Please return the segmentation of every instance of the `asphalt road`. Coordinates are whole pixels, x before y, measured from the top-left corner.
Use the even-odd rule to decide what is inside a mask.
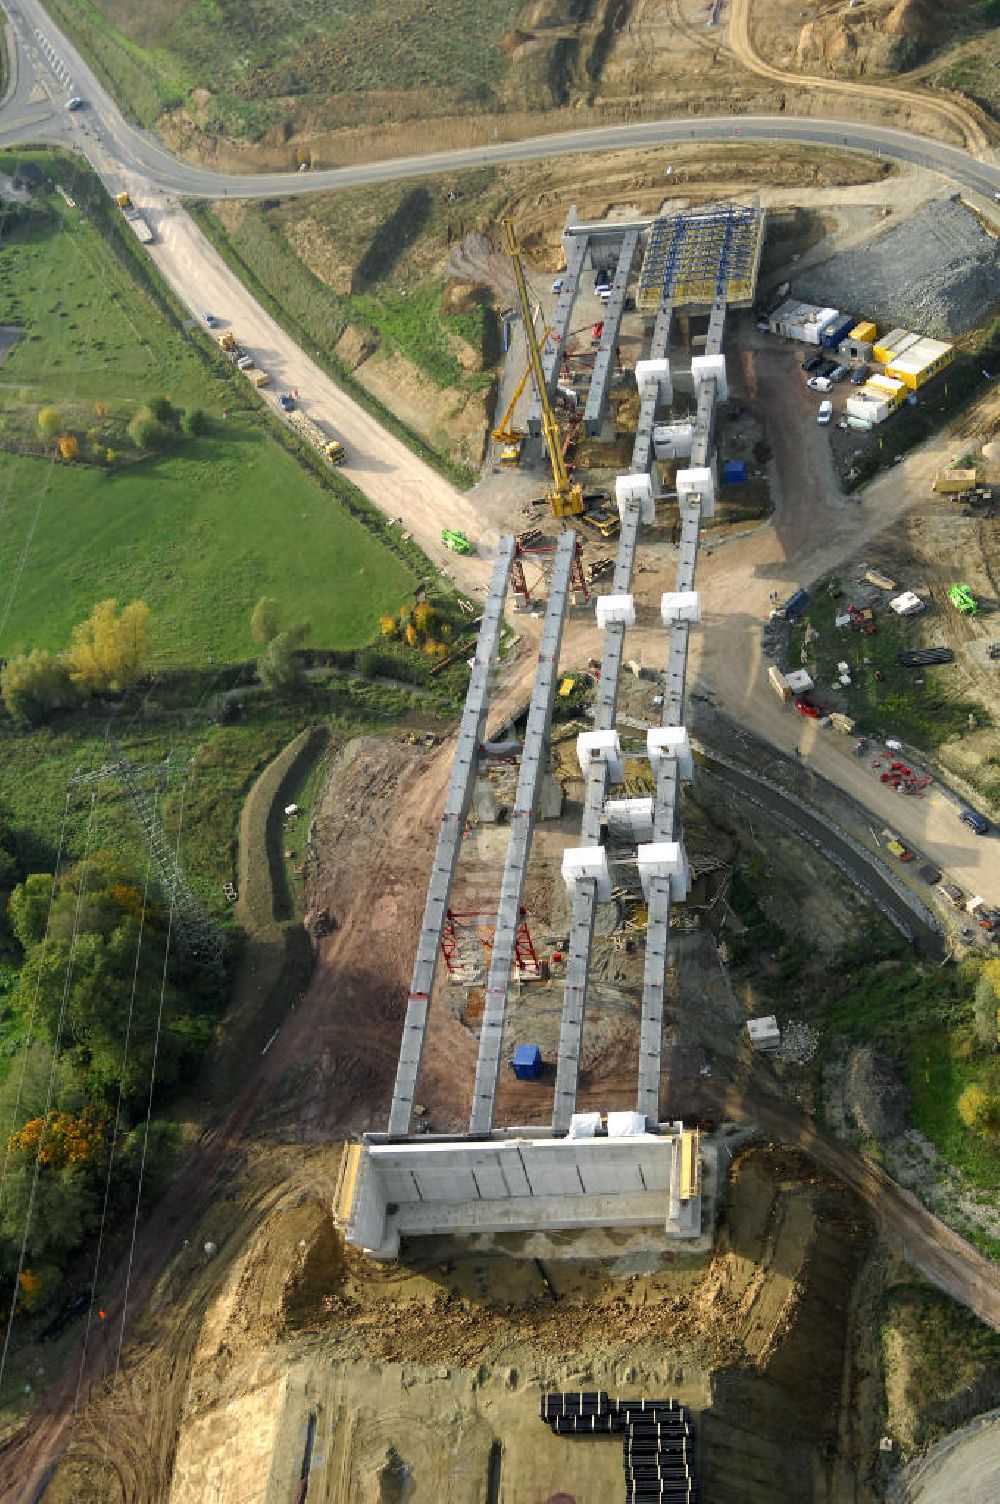
[[[29,98],[19,85],[14,97],[0,111],[0,144],[28,139],[56,140],[80,148],[101,172],[111,163],[147,179],[158,190],[192,198],[269,197],[368,185],[505,163],[530,161],[583,152],[601,154],[617,150],[736,139],[831,146],[873,153],[931,170],[972,191],[990,194],[1000,190],[1000,169],[960,149],[905,131],[870,123],[792,116],[711,116],[595,127],[418,156],[301,173],[225,174],[179,160],[151,133],[130,125],[71,44],[49,19],[38,0],[2,0],[13,25],[24,70],[36,72],[50,101]],[[86,109],[67,113],[64,102],[72,92],[86,99]],[[66,70],[69,84],[57,73],[46,49],[46,42]]]

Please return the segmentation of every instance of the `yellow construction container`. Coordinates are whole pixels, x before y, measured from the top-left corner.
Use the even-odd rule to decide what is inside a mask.
[[[879,374],[870,377],[866,385],[866,390],[873,391],[884,400],[888,401],[893,411],[902,403],[905,398],[907,389],[902,381],[887,374],[883,375]]]
[[[955,359],[955,348],[946,342],[924,338],[917,341],[901,353],[897,353],[885,365],[886,374],[899,380],[911,391],[919,388]]]
[[[861,321],[850,330],[847,339],[858,342],[874,342],[877,331],[875,323],[870,321]]]
[[[912,342],[914,338],[910,331],[899,328],[894,328],[886,333],[881,339],[873,344],[873,356],[876,361],[882,364],[886,364],[891,361],[899,349],[908,341]]]

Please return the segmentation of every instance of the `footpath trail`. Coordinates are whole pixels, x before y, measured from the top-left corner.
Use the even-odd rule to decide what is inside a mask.
[[[751,15],[753,0],[731,0],[729,19],[728,40],[733,53],[747,70],[788,89],[818,91],[867,108],[875,100],[905,113],[917,106],[934,117],[946,135],[957,133],[967,151],[979,157],[988,156],[990,147],[987,133],[973,108],[957,99],[931,93],[923,89],[918,91],[870,82],[861,83],[800,73],[779,68],[768,63],[757,51],[752,38]]]

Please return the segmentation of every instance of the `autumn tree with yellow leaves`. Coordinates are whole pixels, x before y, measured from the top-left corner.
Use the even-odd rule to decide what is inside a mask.
[[[114,598],[97,603],[88,619],[73,629],[73,641],[64,658],[72,682],[84,690],[94,693],[120,692],[142,675],[149,652],[149,606],[139,599],[118,610]]]

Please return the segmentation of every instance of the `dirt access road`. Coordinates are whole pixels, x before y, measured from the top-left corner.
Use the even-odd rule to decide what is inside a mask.
[[[478,583],[488,579],[488,557],[497,543],[495,533],[484,533],[473,501],[430,467],[340,388],[256,302],[186,212],[139,180],[129,180],[127,190],[144,211],[159,240],[148,249],[161,274],[196,318],[208,311],[220,320],[220,329],[230,329],[273,382],[263,395],[280,417],[276,394],[298,390],[300,408],[342,440],[349,456],[342,472],[384,515],[399,516],[429,557],[448,572],[455,557],[441,545],[441,528],[446,525],[459,528],[478,543],[480,556],[463,568],[463,582]]]
[[[749,71],[785,88],[814,90],[834,95],[848,103],[863,102],[865,110],[875,99],[906,113],[916,103],[913,93],[904,88],[869,82],[863,84],[788,71],[772,66],[757,51],[752,38],[752,0],[729,0],[728,43],[741,64]],[[975,111],[959,100],[921,90],[918,97],[921,107],[936,117],[945,135],[957,130],[966,150],[978,156],[989,156],[989,139]]]
[[[948,1436],[934,1446],[925,1456],[903,1468],[891,1482],[887,1494],[888,1504],[983,1504],[1000,1496],[1000,1411],[993,1411]]]

